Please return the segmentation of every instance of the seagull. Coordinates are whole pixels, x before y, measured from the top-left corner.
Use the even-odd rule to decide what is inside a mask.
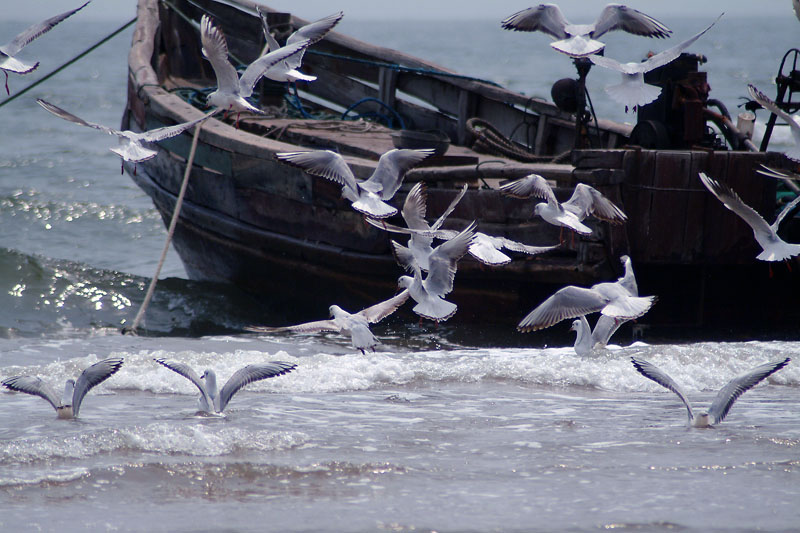
[[[606,335],[598,329],[600,322],[596,324],[595,330],[592,330],[585,316],[581,314],[571,325],[570,330],[576,332],[576,339],[574,343],[574,349],[577,355],[582,356],[586,356],[591,355],[595,347],[599,344],[603,344],[599,337]],[[601,318],[610,318],[602,315]]]
[[[258,114],[264,114],[261,110],[249,103],[246,98],[252,95],[255,85],[271,67],[305,50],[310,44],[309,40],[300,41],[263,55],[248,65],[240,79],[236,70],[228,59],[228,49],[225,37],[208,16],[204,14],[201,19],[201,32],[202,52],[211,64],[217,80],[217,89],[208,95],[207,101],[209,105],[228,111],[236,110],[238,114],[245,110]]]
[[[72,419],[78,417],[82,401],[87,392],[117,372],[123,363],[123,358],[115,357],[99,361],[85,369],[76,380],[67,379],[61,401],[56,392],[39,377],[29,376],[16,376],[8,378],[2,381],[2,385],[11,390],[38,396],[48,401],[56,411],[58,419]]]
[[[375,169],[370,177],[364,181],[358,181],[342,156],[329,150],[285,152],[274,154],[277,159],[300,168],[309,174],[326,178],[343,186],[342,196],[350,201],[355,210],[375,218],[384,218],[396,215],[397,209],[385,203],[393,197],[399,188],[407,171],[434,154],[433,149],[392,149],[381,156]]]
[[[469,185],[465,184],[439,218],[430,226],[426,220],[427,202],[426,184],[421,181],[414,185],[407,195],[400,213],[408,228],[393,225],[370,217],[366,218],[367,222],[386,231],[409,234],[408,247],[393,242],[396,251],[405,258],[409,253],[419,266],[422,271],[427,272],[429,268],[429,258],[433,251],[432,245],[438,230],[466,193]],[[400,260],[401,264],[410,266],[411,262],[407,258]]]
[[[786,216],[800,201],[800,195],[785,206],[777,216],[773,224],[769,225],[759,213],[743,202],[735,192],[724,184],[718,182],[701,172],[699,176],[704,186],[728,209],[732,211],[745,221],[752,229],[755,239],[762,248],[762,252],[756,258],[763,261],[776,261],[787,260],[800,254],[800,244],[787,243],[780,238],[777,233],[780,224]]]
[[[763,107],[784,121],[789,126],[795,144],[791,149],[786,152],[787,156],[797,162],[800,162],[800,116],[793,116],[783,110],[771,99],[752,84],[748,84],[748,89],[751,97]]]
[[[756,170],[756,172],[762,175],[772,178],[781,180],[800,181],[800,174],[787,170],[783,169],[779,170],[768,166],[763,164],[759,164],[761,168]]]
[[[621,63],[612,58],[596,55],[589,56],[590,60],[595,64],[608,69],[620,72],[622,76],[622,84],[607,86],[605,90],[611,98],[625,106],[626,113],[629,109],[636,109],[653,101],[661,94],[661,87],[644,83],[644,74],[668,64],[680,56],[684,49],[690,46],[705,33],[714,26],[722,14],[713,23],[699,33],[677,45],[652,56],[641,62],[635,62]]]
[[[623,30],[629,33],[648,37],[667,38],[672,31],[655,19],[635,9],[619,4],[607,4],[593,24],[572,24],[568,22],[556,4],[541,4],[536,7],[527,8],[508,17],[501,22],[501,26],[505,29],[517,31],[541,31],[559,40],[550,44],[554,49],[573,58],[585,57],[602,51],[606,44],[595,40],[610,30]]]
[[[627,215],[598,191],[589,185],[581,183],[577,184],[573,193],[569,200],[563,203],[558,202],[552,189],[545,178],[537,174],[531,174],[527,176],[502,185],[499,189],[503,194],[518,198],[528,198],[532,196],[547,200],[537,204],[534,209],[534,214],[540,216],[547,222],[553,225],[569,228],[582,235],[591,234],[593,230],[581,222],[591,214],[597,218],[613,224],[621,224],[627,220]]]
[[[37,99],[37,103],[51,113],[65,120],[84,126],[99,130],[109,135],[118,137],[121,145],[110,150],[120,156],[123,160],[135,163],[146,161],[156,156],[158,152],[151,148],[146,147],[143,143],[155,143],[176,136],[211,117],[218,111],[213,111],[195,120],[175,125],[162,127],[139,133],[128,130],[121,131],[102,125],[86,121],[45,100]]]
[[[357,349],[363,354],[370,348],[373,352],[378,342],[369,328],[369,324],[376,323],[395,312],[408,299],[409,294],[406,289],[391,298],[352,314],[336,305],[329,306],[329,312],[332,319],[315,321],[291,326],[275,327],[249,326],[244,329],[255,332],[266,333],[291,331],[306,333],[325,331],[332,331],[346,334],[351,337],[352,346]]]
[[[219,392],[218,392],[215,372],[210,369],[205,370],[202,376],[198,376],[192,368],[181,362],[157,357],[156,362],[190,380],[200,390],[199,407],[200,411],[207,414],[221,414],[234,394],[243,387],[253,382],[282,375],[290,372],[296,368],[296,364],[278,361],[261,364],[250,364],[236,371],[229,379]]]
[[[574,318],[591,313],[600,312],[605,316],[619,320],[629,320],[637,318],[645,314],[657,300],[655,296],[641,297],[630,293],[628,283],[623,281],[624,277],[614,282],[597,283],[589,289],[575,286],[567,286],[557,291],[523,318],[518,327],[518,331],[527,332],[547,328],[565,319]]]
[[[590,327],[587,319],[582,314],[573,322],[570,329],[576,332],[576,339],[574,345],[575,352],[581,356],[590,355],[595,348],[606,346],[613,335],[627,319],[609,316],[601,314],[596,323],[594,329]],[[625,269],[624,275],[617,280],[617,284],[628,292],[629,296],[638,297],[638,288],[632,266],[632,262],[629,256],[623,255],[620,259]]]
[[[26,74],[31,72],[37,68],[40,63],[30,64],[26,63],[14,57],[18,53],[27,45],[35,39],[47,32],[61,22],[86,6],[90,2],[88,1],[79,7],[50,18],[42,22],[32,25],[16,36],[12,41],[0,46],[0,69],[5,73],[5,87],[7,92],[10,96],[10,91],[8,85],[8,72],[13,72],[19,74]]]
[[[343,17],[343,12],[339,12],[304,26],[291,34],[286,41],[287,46],[307,40],[311,46],[324,38]],[[316,80],[316,76],[307,75],[299,71],[305,51],[299,53],[271,67],[263,76],[276,81],[282,82],[311,81]],[[281,47],[270,32],[267,20],[267,14],[256,7],[262,21],[262,26],[266,42],[264,53],[281,49]]]
[[[733,379],[719,391],[707,412],[694,413],[689,402],[681,388],[671,377],[654,365],[642,359],[631,357],[632,364],[642,375],[675,393],[687,407],[689,426],[700,428],[708,428],[723,421],[735,401],[745,392],[770,375],[786,366],[791,361],[789,357],[779,361],[768,362],[758,366],[747,372],[740,375]]]
[[[476,224],[473,220],[465,229],[452,239],[446,241],[435,248],[429,259],[429,272],[423,281],[420,268],[416,262],[412,262],[413,277],[409,276],[401,276],[398,280],[398,286],[409,290],[410,296],[418,303],[412,310],[422,317],[438,322],[445,321],[454,315],[457,309],[456,305],[443,298],[452,291],[454,279],[457,269],[457,262],[466,254],[473,237]]]

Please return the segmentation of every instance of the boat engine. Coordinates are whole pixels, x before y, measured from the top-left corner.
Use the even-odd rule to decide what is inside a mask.
[[[662,88],[662,92],[656,100],[639,108],[637,123],[632,132],[630,143],[650,149],[680,149],[695,146],[706,146],[712,148],[719,148],[725,145],[712,130],[706,127],[706,109],[710,102],[709,97],[710,87],[707,82],[707,73],[698,70],[698,66],[706,61],[705,56],[694,54],[682,53],[677,59],[662,67],[652,70],[644,75],[645,82]]]

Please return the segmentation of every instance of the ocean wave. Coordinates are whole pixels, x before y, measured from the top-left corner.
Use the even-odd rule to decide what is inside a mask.
[[[6,466],[35,463],[43,461],[84,459],[101,455],[130,452],[149,454],[212,457],[248,452],[265,452],[288,449],[303,445],[309,437],[301,432],[252,430],[215,424],[186,424],[161,421],[145,425],[102,430],[72,435],[17,439],[0,443],[0,465]],[[0,485],[4,478],[0,473]]]
[[[734,377],[764,362],[790,356],[800,351],[800,342],[703,343],[680,345],[649,345],[642,343],[602,350],[592,357],[578,357],[570,347],[537,349],[459,349],[426,351],[331,354],[327,353],[289,353],[291,346],[271,352],[263,351],[263,343],[252,338],[238,337],[236,342],[209,342],[209,351],[197,350],[205,344],[201,339],[185,345],[190,349],[168,350],[115,351],[102,357],[122,356],[126,362],[118,373],[99,387],[99,391],[128,390],[197,396],[198,391],[191,382],[155,363],[154,358],[176,359],[188,364],[200,373],[207,368],[214,369],[221,385],[238,369],[248,364],[279,360],[296,363],[298,367],[290,374],[249,384],[247,390],[276,394],[299,393],[327,393],[404,386],[434,381],[465,382],[502,381],[561,387],[585,387],[617,392],[658,391],[661,387],[637,373],[629,361],[632,355],[646,359],[671,375],[687,392],[717,390]],[[101,357],[94,354],[88,356],[31,367],[8,367],[0,369],[0,378],[23,372],[50,376],[55,384],[74,376]],[[767,379],[769,383],[787,386],[800,386],[800,359]]]

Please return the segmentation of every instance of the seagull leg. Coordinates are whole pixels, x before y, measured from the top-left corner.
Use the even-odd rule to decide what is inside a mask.
[[[787,259],[786,258],[785,263],[789,272],[793,271],[792,270],[790,261]]]
[[[8,79],[9,77],[7,71],[4,70],[5,78],[5,87],[8,95],[10,95],[10,92],[8,84]]]

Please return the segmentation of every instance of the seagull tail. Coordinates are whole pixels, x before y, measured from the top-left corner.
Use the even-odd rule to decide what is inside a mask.
[[[662,88],[643,83],[620,83],[622,84],[608,86],[605,90],[612,99],[630,108],[643,106],[650,103],[659,97]]]

